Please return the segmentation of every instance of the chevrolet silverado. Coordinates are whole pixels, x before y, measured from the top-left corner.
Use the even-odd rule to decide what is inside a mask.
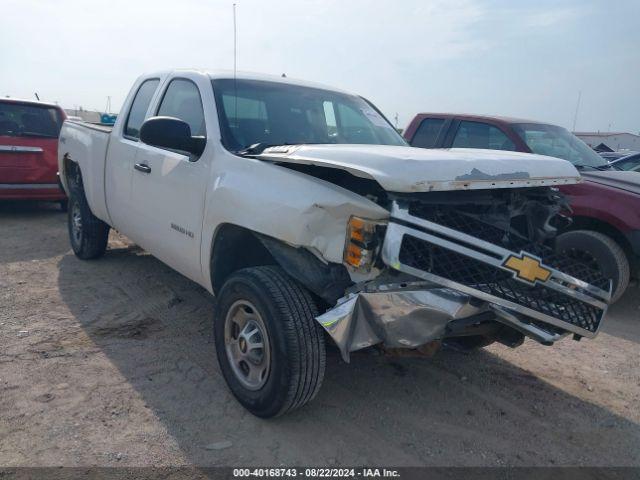
[[[256,416],[273,417],[304,405],[318,393],[325,370],[325,337],[334,342],[346,362],[353,351],[376,345],[388,350],[409,349],[420,352],[441,345],[470,350],[496,341],[515,348],[527,337],[547,346],[572,333],[575,339],[596,336],[610,299],[611,283],[580,262],[555,253],[554,236],[567,219],[561,214],[567,204],[557,187],[580,182],[578,170],[565,160],[523,153],[468,149],[428,150],[410,147],[375,106],[362,97],[320,85],[278,77],[178,69],[142,76],[136,81],[112,129],[67,120],[62,127],[58,160],[61,180],[69,196],[68,227],[72,249],[81,260],[104,255],[110,228],[116,229],[155,256],[216,296],[213,330],[217,357],[227,385],[240,403]]]

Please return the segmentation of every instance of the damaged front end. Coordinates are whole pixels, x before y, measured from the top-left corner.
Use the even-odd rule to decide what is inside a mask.
[[[558,223],[566,220],[559,212],[566,206],[558,190],[548,187],[390,195],[390,217],[374,259],[383,274],[374,280],[356,285],[330,310],[317,318],[337,344],[344,358],[348,360],[350,352],[377,344],[390,348],[416,348],[434,341],[471,346],[498,342],[517,347],[524,335],[548,346],[571,332],[575,338],[596,336],[610,299],[611,282],[579,262],[555,253],[553,243]]]

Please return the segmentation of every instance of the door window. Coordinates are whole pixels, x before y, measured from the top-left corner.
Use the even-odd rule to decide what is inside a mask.
[[[434,148],[439,134],[445,121],[444,119],[432,118],[427,118],[422,121],[411,142],[412,146],[424,148]]]
[[[135,139],[139,138],[139,131],[144,121],[150,103],[159,84],[159,79],[151,79],[144,82],[139,88],[133,101],[130,110],[125,126],[124,135]]]
[[[192,136],[206,136],[206,131],[202,101],[197,86],[191,81],[184,79],[173,79],[167,88],[159,108],[157,115],[177,118],[189,124]]]
[[[515,146],[511,140],[498,128],[483,122],[461,121],[455,136],[452,147],[457,148],[474,148],[512,151],[516,150]]]

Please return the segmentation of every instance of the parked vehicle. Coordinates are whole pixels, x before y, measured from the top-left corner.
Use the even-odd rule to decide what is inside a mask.
[[[556,254],[551,247],[563,199],[552,186],[574,184],[580,175],[570,163],[551,158],[510,152],[434,151],[411,148],[372,104],[360,97],[334,89],[284,78],[182,70],[141,76],[134,85],[113,128],[65,121],[60,138],[59,167],[65,190],[70,194],[69,225],[71,248],[80,259],[92,259],[105,254],[109,229],[114,227],[167,264],[216,295],[213,331],[220,368],[234,396],[251,412],[263,418],[281,414],[309,402],[320,388],[325,368],[324,329],[348,362],[350,352],[381,343],[386,348],[420,349],[443,342],[462,348],[480,347],[496,341],[515,347],[527,336],[548,346],[572,332],[576,338],[596,336],[610,297],[610,281],[580,263]]]
[[[424,148],[479,148],[533,153],[561,158],[569,161],[578,168],[585,181],[581,184],[558,187],[568,197],[572,213],[573,220],[558,238],[558,243],[567,255],[587,263],[613,280],[614,288],[613,301],[620,298],[628,286],[630,275],[640,276],[640,198],[636,174],[618,172],[582,141],[562,127],[526,120],[492,116],[423,113],[417,115],[406,128],[405,137],[411,145]]]
[[[625,152],[597,152],[600,156],[608,162],[611,163],[624,157],[637,153],[638,152],[627,151]]]
[[[609,163],[611,166],[619,170],[628,171],[640,172],[640,153],[634,153],[618,159]]]
[[[64,111],[57,105],[34,101],[3,98],[0,101],[0,199],[33,199],[59,202],[66,209],[66,196],[57,179],[57,159],[58,137],[65,115]]]

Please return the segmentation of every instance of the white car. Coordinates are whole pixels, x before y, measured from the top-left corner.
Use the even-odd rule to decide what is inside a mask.
[[[214,329],[217,355],[226,381],[239,402],[256,415],[271,418],[311,401],[320,387],[325,369],[325,334],[334,341],[347,362],[350,352],[371,346],[414,349],[443,344],[472,349],[497,341],[516,347],[527,336],[548,346],[571,332],[576,338],[596,336],[610,297],[610,282],[584,267],[553,252],[553,240],[564,202],[555,186],[579,182],[581,177],[568,161],[519,153],[476,150],[427,150],[409,147],[383,115],[368,100],[333,88],[279,77],[183,70],[143,75],[135,83],[113,128],[66,121],[61,131],[59,150],[59,175],[69,198],[69,235],[74,254],[85,260],[104,255],[110,228],[115,228],[170,266],[217,296]]]

